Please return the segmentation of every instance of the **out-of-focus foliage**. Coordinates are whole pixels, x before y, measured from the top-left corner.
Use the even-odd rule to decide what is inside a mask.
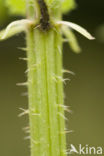
[[[4,23],[7,18],[8,9],[7,9],[5,5],[5,1],[4,0],[0,0],[0,25]]]
[[[104,24],[100,25],[96,30],[96,38],[99,42],[104,43]]]
[[[26,0],[6,0],[6,4],[8,7],[11,14],[18,15],[25,15],[26,5],[25,7]]]
[[[10,11],[10,13],[14,14],[23,15],[25,14],[26,8],[26,3],[25,5],[26,1],[27,0],[6,0],[6,4],[8,7]],[[70,9],[70,11],[76,7],[76,5],[75,0],[61,0],[62,6],[62,12],[65,13],[67,13]],[[57,6],[59,2],[59,0],[55,1],[57,0],[52,0],[54,1],[49,2],[51,1],[46,1],[48,4],[49,6],[51,2],[53,5],[55,2],[56,6]],[[31,0],[30,0],[30,4],[31,4]]]
[[[54,12],[54,18],[56,15],[56,13],[59,8],[61,12],[62,11],[63,15],[64,14],[68,12],[71,11],[76,8],[76,5],[75,0],[46,0],[46,1],[48,5],[50,10]]]
[[[63,0],[62,5],[62,9],[63,13],[67,13],[70,9],[71,12],[71,10],[76,8],[76,5],[75,0]]]

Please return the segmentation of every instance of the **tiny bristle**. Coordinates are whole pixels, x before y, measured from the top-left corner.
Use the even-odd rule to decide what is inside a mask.
[[[31,70],[30,69],[26,69],[24,73],[26,74],[27,73]]]
[[[24,136],[24,140],[30,140],[31,139],[30,135],[25,137]]]
[[[37,69],[38,65],[42,64],[41,63],[40,61],[39,63],[35,64],[30,68],[26,69],[25,73],[27,73],[31,71],[35,71],[33,70]]]
[[[18,47],[19,50],[23,51],[27,51],[28,49],[24,47]]]
[[[20,95],[22,96],[28,96],[28,92],[25,92]]]
[[[26,130],[25,133],[30,134],[30,130]]]
[[[58,111],[58,115],[64,119],[64,120],[68,120],[65,116],[65,115],[59,112]]]
[[[39,144],[40,142],[41,141],[37,141],[33,139],[30,140],[35,144]]]
[[[20,56],[19,60],[28,61],[28,58],[21,58]]]
[[[70,107],[63,104],[64,105],[60,104],[57,104],[59,108],[60,107],[64,109],[64,111],[71,113],[72,113],[72,110],[70,110]]]
[[[20,117],[24,115],[29,114],[29,110],[28,109],[18,108],[23,112],[19,114],[18,117]]]
[[[54,74],[52,76],[54,81],[57,82],[61,81],[62,82],[65,80],[61,77],[63,76],[59,76]]]
[[[65,78],[64,80],[63,78],[63,82],[66,86],[66,81],[70,81],[70,79],[69,78]]]
[[[32,113],[33,116],[40,116],[40,114],[38,113]]]
[[[30,130],[30,128],[31,127],[27,126],[21,129],[24,131],[27,130]]]
[[[20,83],[15,84],[18,86],[28,86],[28,82],[24,82]]]
[[[75,73],[69,70],[67,70],[63,69],[62,72],[63,73],[67,73],[73,75],[75,75]]]
[[[66,130],[65,133],[66,134],[73,133],[75,131],[71,130],[68,130],[70,131]]]

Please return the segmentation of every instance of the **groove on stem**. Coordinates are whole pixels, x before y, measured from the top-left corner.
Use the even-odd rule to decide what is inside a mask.
[[[60,113],[64,115],[63,107],[59,107],[56,105],[63,104],[63,88],[62,81],[59,81],[55,82],[53,78],[53,75],[60,76],[62,77],[62,55],[59,51],[59,46],[61,49],[61,39],[60,34],[52,30],[45,32],[41,31],[37,29],[32,29],[32,28],[28,30],[27,35],[27,44],[29,51],[27,52],[28,62],[28,68],[30,69],[28,72],[28,82],[32,82],[28,84],[29,100],[29,112],[30,112],[29,116],[30,124],[31,146],[31,156],[64,156],[65,154],[66,145],[65,134],[61,133],[65,130],[64,119],[58,115]],[[35,66],[33,71],[33,65],[39,64]],[[34,113],[35,115],[33,115],[33,111]]]
[[[66,144],[65,133],[63,133],[65,129],[65,125],[64,120],[59,114],[62,114],[64,117],[64,107],[58,107],[59,104],[63,105],[63,82],[59,80],[58,79],[55,83],[54,76],[59,77],[61,77],[62,80],[62,47],[61,36],[59,30],[54,31],[53,27],[46,31],[43,31],[37,27],[38,28],[28,28],[27,33],[27,54],[28,70],[27,75],[28,73],[28,78],[29,110],[29,116],[30,132],[31,152],[31,156],[65,156]],[[29,6],[29,0],[27,0],[27,15],[29,19],[33,18],[34,21],[34,18],[33,13],[30,7]],[[61,14],[59,9],[55,17],[60,19]],[[33,111],[34,113],[36,115],[33,115]]]

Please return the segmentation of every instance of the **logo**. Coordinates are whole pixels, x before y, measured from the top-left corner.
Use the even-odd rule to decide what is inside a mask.
[[[89,154],[89,155],[93,154],[91,155],[97,155],[95,156],[99,155],[102,155],[103,153],[103,148],[99,146],[99,147],[90,146],[87,144],[84,146],[83,147],[80,143],[76,148],[73,144],[70,144],[70,148],[68,153],[70,154],[74,154],[85,155]]]

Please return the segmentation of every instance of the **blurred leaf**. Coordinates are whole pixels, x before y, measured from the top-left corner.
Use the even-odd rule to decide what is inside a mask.
[[[67,13],[68,11],[72,11],[71,10],[76,8],[76,5],[75,0],[63,0],[62,5],[62,9],[63,13]]]
[[[7,5],[9,9],[11,14],[15,14],[19,15],[20,14],[21,15],[25,15],[26,7],[25,5],[26,1],[27,0],[6,0],[6,5]],[[67,12],[72,10],[72,9],[76,8],[76,5],[75,0],[62,0],[62,9],[63,13],[67,13]],[[60,0],[55,1],[57,0],[54,0],[51,2],[52,6],[56,3],[57,5],[55,6],[57,6],[59,2],[58,1]],[[47,0],[47,4],[51,3],[49,2],[51,1]]]
[[[0,0],[0,25],[3,24],[3,21],[4,23],[7,17],[8,10],[5,5],[5,1],[4,0]]]
[[[62,29],[64,34],[68,41],[69,45],[73,52],[78,53],[82,52],[81,51],[81,49],[79,45],[76,37],[72,31],[68,28],[64,26]]]
[[[104,43],[104,24],[103,24],[98,27],[97,28],[95,34],[96,32],[96,37],[99,42]]]
[[[25,15],[26,5],[25,7],[26,0],[6,0],[6,4],[8,7],[11,14],[20,15]]]

